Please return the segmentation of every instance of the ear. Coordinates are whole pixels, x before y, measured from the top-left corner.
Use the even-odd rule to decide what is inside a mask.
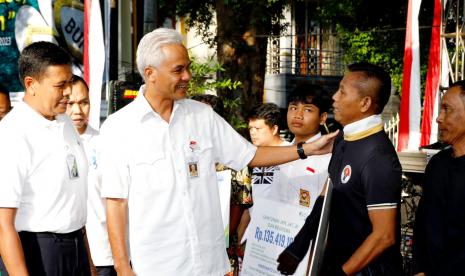
[[[156,69],[152,67],[149,66],[144,69],[144,73],[145,79],[147,82],[152,81],[150,82],[155,82],[156,78]]]
[[[272,132],[273,136],[277,135],[278,133],[279,127],[276,125],[275,124],[272,128]]]
[[[34,86],[36,81],[32,77],[28,76],[27,75],[24,79],[24,84],[26,93],[28,93],[33,96],[35,95]]]
[[[366,96],[362,98],[360,102],[360,111],[363,113],[367,112],[372,107],[373,101],[372,103],[372,98],[368,96]]]
[[[327,112],[323,112],[320,116],[320,125],[324,125],[327,119],[328,114]]]

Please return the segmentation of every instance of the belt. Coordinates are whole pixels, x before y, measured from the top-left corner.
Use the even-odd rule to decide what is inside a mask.
[[[75,231],[68,233],[63,233],[43,232],[33,232],[23,231],[19,232],[20,235],[29,236],[34,236],[38,238],[51,238],[70,239],[74,239],[78,237],[82,236],[83,228],[82,228]]]

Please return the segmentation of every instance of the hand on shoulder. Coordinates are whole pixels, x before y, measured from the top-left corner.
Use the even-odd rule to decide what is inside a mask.
[[[320,155],[330,153],[332,152],[333,144],[336,137],[339,133],[339,130],[335,130],[337,131],[324,135],[315,141],[303,145],[305,153],[308,155]]]

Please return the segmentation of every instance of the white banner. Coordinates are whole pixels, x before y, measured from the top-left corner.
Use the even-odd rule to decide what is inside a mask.
[[[232,177],[231,170],[227,169],[229,170],[220,171],[216,173],[217,177],[219,193],[221,209],[222,214],[223,226],[226,242],[227,247],[229,247],[229,231],[230,209],[231,187],[231,183]]]
[[[248,235],[241,275],[255,276],[260,276],[265,275],[269,276],[282,275],[277,270],[277,259],[279,255],[293,240],[303,225],[308,214],[308,208],[301,207],[287,204],[258,197],[254,197],[254,207],[251,222],[248,227]],[[293,275],[306,275],[307,271],[309,256],[308,252]]]

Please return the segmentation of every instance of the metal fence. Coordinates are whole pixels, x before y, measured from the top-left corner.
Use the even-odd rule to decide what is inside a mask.
[[[281,47],[280,42],[280,37],[273,37],[269,39],[268,47],[267,64],[266,70],[267,74],[287,74],[325,76],[340,76],[344,74],[343,51],[338,49],[340,48],[333,45],[331,45],[336,43],[323,43],[321,44],[329,47],[312,47],[316,44],[320,45],[321,43],[310,43],[308,48],[302,47],[298,48],[294,47]]]
[[[384,127],[385,131],[396,149],[397,149],[398,141],[399,121],[399,114],[397,113],[396,115],[391,117],[385,124]]]

